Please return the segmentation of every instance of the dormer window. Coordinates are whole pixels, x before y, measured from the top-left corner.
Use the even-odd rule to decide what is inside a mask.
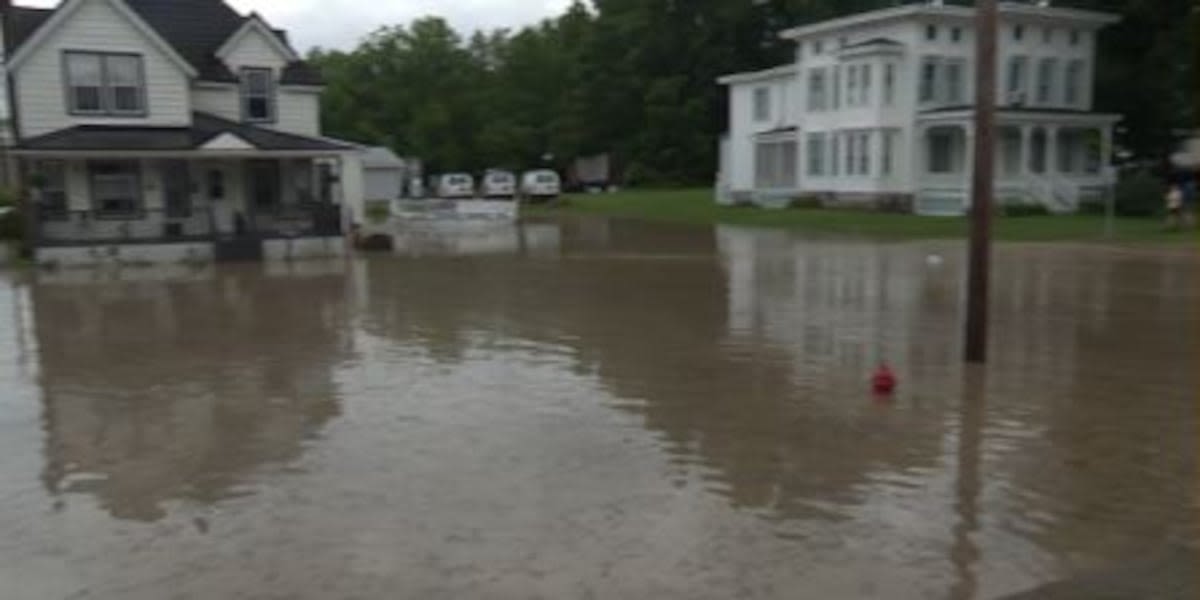
[[[68,112],[73,115],[96,115],[126,117],[144,116],[146,112],[146,99],[142,56],[131,54],[80,52],[71,51],[64,54]]]
[[[266,68],[244,68],[241,73],[241,88],[243,120],[247,122],[269,123],[275,121],[275,87],[273,70]]]

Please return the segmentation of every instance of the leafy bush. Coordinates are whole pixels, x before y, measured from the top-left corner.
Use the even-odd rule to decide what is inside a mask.
[[[1164,200],[1165,188],[1161,181],[1148,171],[1144,170],[1123,174],[1116,186],[1116,213],[1122,216],[1153,216],[1161,213],[1164,207]]]
[[[788,209],[818,209],[823,207],[823,202],[819,196],[811,195],[806,195],[797,197],[791,200],[788,205]]]
[[[372,224],[381,224],[386,222],[390,217],[390,203],[386,201],[373,201],[368,203],[365,209],[366,220]]]
[[[23,219],[18,211],[9,207],[0,207],[0,240],[20,240],[23,235]]]
[[[1015,204],[1006,204],[1002,210],[1002,214],[1006,217],[1022,217],[1045,216],[1050,214],[1048,209],[1042,204],[1017,203]]]

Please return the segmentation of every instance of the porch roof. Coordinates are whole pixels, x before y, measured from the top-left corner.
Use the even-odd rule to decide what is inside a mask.
[[[1121,120],[1122,115],[1110,113],[1101,113],[1069,108],[1000,106],[996,108],[997,121],[1011,124],[1016,123],[1078,125],[1111,125]],[[975,114],[974,106],[968,105],[942,107],[921,111],[918,116],[920,122],[958,122],[973,119]]]
[[[353,146],[332,141],[272,130],[226,119],[202,112],[194,112],[191,127],[156,127],[81,125],[19,141],[14,152],[18,154],[110,153],[181,153],[202,152],[206,154],[227,153],[251,154],[262,153],[293,153],[332,154],[358,150]],[[210,142],[224,135],[234,136],[245,144],[220,149],[204,147]]]

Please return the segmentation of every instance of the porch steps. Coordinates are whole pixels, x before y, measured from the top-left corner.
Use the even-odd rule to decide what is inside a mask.
[[[254,238],[230,238],[216,240],[214,256],[218,262],[238,261],[258,261],[263,259],[263,245],[261,240]]]

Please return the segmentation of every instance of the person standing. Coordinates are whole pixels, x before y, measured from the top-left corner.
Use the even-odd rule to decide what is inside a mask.
[[[1190,229],[1195,227],[1197,194],[1196,173],[1187,173],[1183,178],[1180,189],[1181,193],[1181,200],[1182,204],[1181,209],[1182,219],[1184,227]]]
[[[1182,226],[1183,204],[1183,192],[1180,184],[1174,183],[1169,188],[1165,197],[1165,204],[1167,216],[1165,226],[1168,231],[1178,230]]]

